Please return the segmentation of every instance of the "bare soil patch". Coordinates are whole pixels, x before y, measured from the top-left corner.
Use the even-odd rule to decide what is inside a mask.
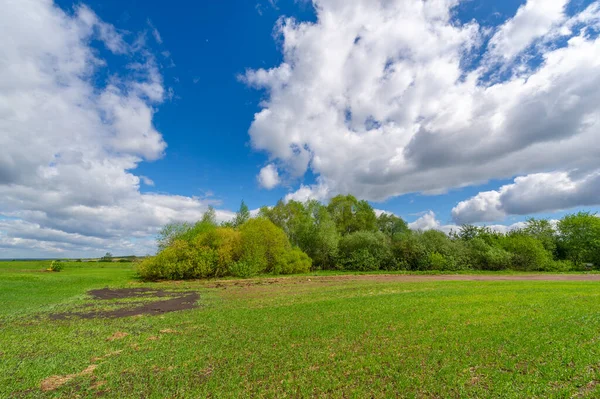
[[[82,376],[91,375],[98,365],[90,365],[84,370],[78,373],[71,374],[62,376],[57,375],[49,377],[44,380],[40,383],[40,387],[42,391],[51,391],[56,389],[67,383],[75,378]]]
[[[199,294],[194,291],[171,291],[155,289],[140,288],[112,289],[105,288],[88,292],[96,300],[106,300],[140,298],[167,298],[158,301],[130,302],[127,303],[117,302],[113,304],[123,306],[116,309],[103,311],[75,312],[60,313],[51,315],[50,318],[57,320],[75,317],[86,319],[97,318],[118,318],[143,315],[157,315],[177,311],[191,309],[197,307],[197,302],[199,298]]]

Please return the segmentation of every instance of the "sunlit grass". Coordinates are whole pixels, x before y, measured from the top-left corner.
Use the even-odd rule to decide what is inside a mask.
[[[483,282],[455,281],[407,282],[325,278],[314,276],[278,278],[276,282],[257,281],[142,283],[136,280],[130,264],[69,263],[60,273],[26,271],[28,265],[19,265],[14,272],[0,263],[0,299],[4,306],[0,311],[0,397],[141,397],[154,398],[177,397],[340,397],[441,397],[556,398],[600,396],[600,289],[598,282],[487,281]],[[139,286],[198,291],[202,297],[196,309],[157,316],[143,316],[118,319],[50,320],[47,316],[57,310],[75,308],[94,302],[85,294],[88,289],[107,287]],[[43,392],[39,384],[49,376],[81,373],[92,364],[98,367],[89,375],[77,376],[55,390]],[[128,334],[111,341],[117,331]]]

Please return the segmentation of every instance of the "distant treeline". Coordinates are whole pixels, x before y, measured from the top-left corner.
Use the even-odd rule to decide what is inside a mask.
[[[199,222],[169,224],[161,230],[158,240],[159,253],[138,263],[138,271],[143,278],[153,280],[238,276],[245,277],[264,273],[281,274],[302,273],[314,270],[341,270],[356,271],[397,270],[420,271],[434,270],[447,271],[474,270],[563,271],[597,269],[600,264],[600,219],[593,214],[582,212],[566,216],[557,223],[542,219],[529,219],[523,229],[500,233],[485,227],[466,225],[449,234],[438,231],[411,231],[404,220],[396,216],[384,213],[378,217],[368,202],[358,200],[350,195],[333,197],[326,206],[318,202],[279,201],[275,207],[262,207],[257,217],[252,218],[247,207],[243,202],[234,220],[219,225],[216,221],[214,209],[210,208]]]

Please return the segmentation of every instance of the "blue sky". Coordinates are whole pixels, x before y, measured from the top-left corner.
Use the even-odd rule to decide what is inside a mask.
[[[94,255],[106,248],[116,252],[151,253],[153,236],[163,222],[197,218],[210,204],[218,208],[222,219],[229,217],[243,198],[250,208],[273,204],[281,198],[326,200],[334,194],[349,192],[372,203],[375,208],[397,213],[418,228],[444,228],[462,223],[510,226],[531,216],[553,218],[582,209],[598,211],[599,174],[595,140],[597,136],[595,95],[586,89],[597,84],[598,1],[580,0],[439,1],[357,2],[275,0],[200,2],[58,0],[53,4],[31,0],[15,6],[14,24],[4,24],[4,36],[15,38],[5,49],[16,69],[34,65],[28,81],[0,74],[15,92],[66,99],[64,106],[47,112],[76,116],[71,124],[53,123],[7,96],[0,99],[9,123],[2,125],[8,155],[0,160],[0,214],[0,257],[70,255]],[[39,148],[39,160],[28,159],[16,146],[28,133]],[[40,28],[26,35],[18,28],[40,20]],[[43,66],[49,54],[57,65],[52,69]],[[18,124],[12,115],[24,115]],[[102,124],[89,120],[92,113]]]

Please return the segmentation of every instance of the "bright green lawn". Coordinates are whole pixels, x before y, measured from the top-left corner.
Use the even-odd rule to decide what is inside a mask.
[[[462,398],[466,397],[541,398],[600,397],[600,282],[535,282],[513,281],[483,282],[396,282],[308,277],[281,278],[274,285],[260,279],[258,284],[240,280],[215,289],[215,282],[160,283],[143,284],[136,281],[130,264],[69,263],[61,273],[42,273],[43,266],[0,261],[0,397],[107,397],[158,398],[317,397],[354,398],[421,397]],[[88,289],[107,287],[143,286],[199,290],[201,297],[200,308],[158,316],[146,316],[104,320],[49,320],[48,314],[72,309],[93,301],[84,294]],[[81,372],[92,364],[98,365],[91,375],[76,377],[55,391],[41,392],[40,383],[47,377]],[[118,331],[129,334],[120,340],[106,340]]]

